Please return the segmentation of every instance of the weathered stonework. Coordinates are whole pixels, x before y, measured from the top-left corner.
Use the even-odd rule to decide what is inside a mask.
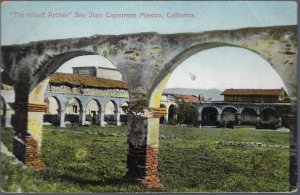
[[[129,148],[128,157],[128,175],[133,177],[137,180],[144,178],[148,187],[158,187],[156,176],[147,176],[145,171],[146,167],[141,167],[140,163],[146,163],[148,152],[152,159],[147,161],[156,163],[154,159],[156,151],[148,148],[158,148],[159,120],[153,120],[139,114],[150,108],[160,108],[161,94],[167,80],[173,70],[189,57],[199,52],[213,48],[227,46],[243,48],[255,52],[269,63],[281,77],[285,85],[292,104],[292,118],[288,125],[291,130],[290,160],[290,182],[291,190],[297,189],[297,139],[296,118],[297,96],[297,26],[275,26],[273,27],[266,27],[211,31],[195,33],[166,34],[150,33],[142,33],[123,35],[100,35],[81,38],[41,41],[18,45],[2,46],[2,59],[3,68],[13,81],[16,94],[15,102],[21,102],[38,103],[29,100],[29,93],[36,88],[38,84],[54,73],[63,63],[75,57],[87,55],[100,55],[111,61],[119,70],[127,83],[130,103],[130,109],[133,114],[129,117],[128,126],[129,130],[128,139]],[[20,132],[27,132],[28,115],[26,111],[16,114],[19,122],[24,117],[25,125],[15,124],[15,131]],[[40,126],[28,128],[28,132],[35,130],[40,131]],[[149,169],[154,170],[156,165]],[[36,125],[42,121],[36,121]]]
[[[14,136],[14,144],[13,142],[14,147],[13,152],[16,157],[27,166],[34,169],[39,171],[44,169],[44,164],[41,159],[41,153],[40,155],[38,144],[36,140],[31,136],[27,136],[24,138],[20,138],[16,136],[15,138]]]

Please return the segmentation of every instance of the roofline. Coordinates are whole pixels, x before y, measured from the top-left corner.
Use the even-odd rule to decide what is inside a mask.
[[[97,68],[94,66],[84,66],[80,67],[71,67],[72,69],[77,68]]]
[[[104,69],[109,70],[113,70],[120,71],[116,68],[113,68],[103,67],[95,67],[98,69]]]

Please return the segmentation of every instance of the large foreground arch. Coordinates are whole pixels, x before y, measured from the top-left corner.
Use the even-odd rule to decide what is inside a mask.
[[[15,103],[15,109],[19,109],[19,118],[27,117],[28,113],[34,113],[41,112],[43,108],[35,109],[41,107],[38,102],[32,106],[33,99],[28,95],[34,91],[36,97],[40,94],[41,88],[37,91],[36,87],[52,69],[56,68],[56,64],[80,55],[100,55],[109,59],[120,71],[128,83],[129,98],[130,102],[128,124],[128,145],[129,145],[127,162],[128,170],[127,178],[133,181],[138,182],[149,188],[156,188],[161,186],[158,176],[157,164],[158,146],[159,118],[166,114],[165,108],[160,108],[161,95],[167,81],[173,70],[185,60],[194,54],[207,49],[226,46],[240,47],[255,52],[271,64],[282,79],[288,91],[292,104],[292,110],[288,126],[291,130],[291,158],[290,175],[291,189],[296,189],[297,177],[297,142],[296,119],[297,85],[297,26],[276,26],[272,27],[266,27],[211,31],[196,33],[184,33],[167,35],[155,33],[142,33],[123,35],[115,35],[95,36],[82,38],[55,40],[41,41],[18,45],[2,46],[2,61],[4,69],[15,83],[16,96]],[[15,129],[21,132],[26,132],[29,128],[33,132],[36,127],[28,127],[28,120],[22,125],[15,125]],[[26,139],[25,137],[19,139]]]

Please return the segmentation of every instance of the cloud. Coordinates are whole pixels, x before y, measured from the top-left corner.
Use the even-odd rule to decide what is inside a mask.
[[[196,80],[197,76],[194,74],[190,72],[189,72],[191,80],[194,80],[192,81]]]

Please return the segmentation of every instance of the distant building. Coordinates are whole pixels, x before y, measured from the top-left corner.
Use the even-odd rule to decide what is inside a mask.
[[[78,74],[86,76],[92,76],[96,77],[97,75],[96,67],[94,66],[87,66],[85,67],[72,67],[73,71],[73,74]]]
[[[119,71],[118,69],[109,68],[101,67],[97,67],[97,74],[96,76],[100,78],[110,79],[115,80],[119,80],[119,81],[123,80],[123,76],[122,75]]]
[[[108,121],[116,121],[116,125],[120,125],[122,121],[121,116],[125,114],[121,106],[128,106],[128,97],[127,84],[123,81],[101,78],[91,76],[93,68],[88,66],[86,70],[80,67],[72,70],[80,74],[55,73],[50,76],[50,80],[45,93],[45,102],[48,106],[46,114],[44,118],[45,122],[56,123],[60,122],[60,126],[65,126],[64,121],[74,122],[78,122],[81,124],[85,124],[87,120],[94,124],[99,124],[104,125]]]
[[[287,94],[283,88],[279,89],[234,89],[226,89],[220,94],[224,96],[224,101],[217,101],[200,103],[198,107],[198,119],[202,125],[222,125],[226,126],[230,122],[231,124],[242,125],[253,125],[259,128],[277,128],[282,126],[286,123],[285,116],[291,112],[291,105],[289,102],[289,98]]]
[[[224,95],[224,101],[227,102],[244,102],[263,103],[271,103],[282,102],[287,100],[287,94],[283,88],[279,89],[234,89],[230,88],[232,89],[227,89],[222,92],[221,95]]]
[[[122,75],[118,70],[118,69],[113,68],[99,67],[89,66],[85,66],[87,67],[73,67],[73,74],[78,74],[86,76],[90,76],[107,79],[115,80],[119,80],[119,81],[123,80],[123,76]]]

